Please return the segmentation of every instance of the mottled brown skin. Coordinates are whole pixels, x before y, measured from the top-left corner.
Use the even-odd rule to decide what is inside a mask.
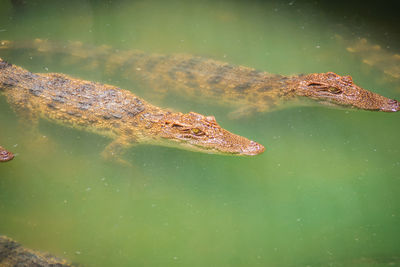
[[[332,104],[353,107],[366,110],[390,112],[396,112],[400,110],[400,105],[398,101],[390,99],[364,89],[354,84],[352,78],[349,76],[340,76],[329,71],[328,73],[299,76],[299,79],[294,79],[294,85],[290,85],[295,87],[294,93],[299,96],[304,96],[319,101],[325,101]]]
[[[373,67],[375,71],[380,70],[389,77],[395,80],[400,79],[400,54],[391,52],[389,49],[384,48],[377,44],[372,43],[365,38],[359,38],[347,40],[340,36],[336,35],[336,40],[338,40],[342,45],[346,46],[346,50],[354,55],[360,59],[363,63]]]
[[[0,162],[6,162],[12,160],[14,158],[14,154],[11,152],[5,149],[4,147],[0,146]]]
[[[285,76],[272,74],[241,66],[237,66],[214,60],[183,54],[168,55],[150,54],[134,50],[123,51],[115,50],[107,46],[95,48],[84,45],[79,42],[71,42],[66,45],[39,39],[29,42],[18,42],[4,41],[0,48],[27,49],[47,54],[50,52],[68,55],[73,58],[79,58],[80,63],[85,62],[87,68],[99,68],[104,67],[109,74],[119,74],[135,81],[140,80],[157,90],[157,96],[175,91],[178,95],[229,105],[237,108],[236,115],[240,116],[255,112],[266,112],[280,107],[282,103],[290,99],[305,98],[312,99],[324,104],[378,111],[393,112],[400,110],[399,102],[368,91],[354,84],[350,76],[340,76],[332,72],[303,75]]]
[[[8,237],[4,236],[0,236],[0,266],[3,267],[69,267],[73,266],[64,259],[57,258],[53,256],[46,253],[43,253],[22,247],[20,244]]]
[[[218,125],[213,116],[205,116],[192,112],[185,114],[174,112],[154,106],[141,99],[132,93],[112,86],[73,78],[66,75],[53,73],[45,74],[32,73],[24,69],[8,63],[0,59],[0,89],[17,112],[28,117],[34,125],[40,117],[69,126],[97,133],[111,138],[115,140],[105,148],[103,155],[107,158],[119,157],[125,149],[137,143],[144,143],[176,147],[200,152],[224,154],[255,155],[264,152],[264,146],[229,132]]]
[[[275,75],[241,66],[236,66],[213,60],[185,55],[175,55],[170,57],[151,55],[135,62],[134,69],[128,69],[127,73],[140,72],[155,88],[158,82],[173,90],[179,86],[184,88],[185,95],[213,98],[230,105],[240,104],[247,109],[263,112],[276,108],[284,101],[298,97],[304,97],[323,103],[333,104],[344,107],[352,107],[367,110],[395,112],[400,110],[400,105],[398,101],[390,99],[364,89],[354,84],[351,76],[340,76],[332,72],[290,76]],[[149,68],[149,62],[153,62]]]

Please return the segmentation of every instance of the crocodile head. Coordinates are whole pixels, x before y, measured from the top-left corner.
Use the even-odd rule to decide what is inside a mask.
[[[378,111],[395,112],[400,110],[400,103],[397,101],[366,90],[354,84],[352,78],[349,76],[340,76],[332,72],[327,72],[329,73],[311,74],[298,77],[300,80],[295,91],[297,95],[304,96],[324,103],[342,106],[349,106],[361,109]]]
[[[188,113],[189,114],[175,113],[167,114],[164,119],[161,120],[161,127],[160,134],[162,143],[168,146],[173,145],[179,145],[180,148],[185,148],[190,150],[208,153],[225,154],[250,155],[256,155],[261,153],[265,150],[263,146],[246,138],[236,135],[220,127],[213,116],[205,116],[192,112]]]

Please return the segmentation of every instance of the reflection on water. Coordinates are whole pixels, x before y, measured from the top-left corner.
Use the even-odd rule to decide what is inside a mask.
[[[301,107],[263,114],[246,119],[232,120],[227,116],[227,109],[214,104],[187,100],[183,97],[152,98],[146,88],[118,76],[108,77],[100,69],[84,70],[77,68],[79,62],[64,65],[50,54],[45,58],[0,51],[1,57],[35,72],[61,72],[89,80],[100,81],[130,89],[147,100],[185,112],[192,111],[215,116],[221,125],[233,132],[255,139],[268,148],[261,156],[250,158],[217,156],[152,146],[138,146],[129,150],[125,159],[133,164],[132,168],[118,166],[101,160],[100,153],[110,140],[102,137],[41,121],[38,134],[28,135],[4,99],[0,96],[0,120],[4,126],[0,132],[1,144],[16,153],[15,159],[0,166],[0,234],[5,234],[33,249],[44,251],[90,266],[157,266],[161,265],[198,266],[350,266],[354,262],[359,266],[385,266],[397,261],[399,253],[399,169],[398,114],[377,113],[313,107]],[[298,3],[196,2],[122,2],[92,4],[80,1],[67,3],[32,4],[17,13],[8,2],[3,3],[0,12],[0,40],[32,40],[36,38],[79,41],[97,46],[105,44],[122,49],[136,49],[161,54],[182,53],[194,54],[284,75],[328,71],[352,75],[359,85],[383,95],[399,99],[396,83],[385,83],[362,67],[360,59],[350,57],[345,45],[338,45],[334,35],[341,34],[345,40],[353,40],[335,28],[337,20],[333,22],[317,9],[305,8]]]

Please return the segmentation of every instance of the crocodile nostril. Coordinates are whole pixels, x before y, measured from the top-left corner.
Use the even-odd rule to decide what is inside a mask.
[[[390,100],[387,101],[387,104],[380,108],[381,111],[388,112],[395,112],[400,111],[400,103],[398,101],[390,99]]]
[[[393,105],[394,105],[393,111],[396,112],[396,111],[400,111],[400,102],[399,102],[395,100],[391,100],[393,101],[392,104]]]
[[[14,157],[13,153],[8,151],[1,147],[0,148],[0,162],[5,162],[13,159]]]

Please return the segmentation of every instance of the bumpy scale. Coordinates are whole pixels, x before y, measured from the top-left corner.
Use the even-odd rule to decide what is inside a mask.
[[[243,137],[233,134],[219,126],[213,116],[205,116],[192,112],[185,114],[164,109],[150,104],[128,91],[112,86],[73,78],[66,75],[53,73],[47,74],[32,73],[24,69],[8,63],[0,59],[0,90],[17,112],[29,117],[33,124],[41,117],[65,125],[97,133],[112,138],[113,142],[107,146],[103,153],[106,158],[119,158],[125,148],[137,143],[144,143],[170,146],[202,152],[223,154],[254,155],[262,153],[265,149],[262,145]]]
[[[40,267],[72,267],[73,265],[69,264],[66,260],[57,258],[47,253],[43,253],[35,251],[22,247],[20,244],[6,236],[0,236],[0,266],[5,267],[33,267],[31,266]]]
[[[255,111],[264,112],[279,108],[283,102],[291,99],[304,98],[312,99],[323,104],[377,111],[395,112],[400,110],[399,102],[361,88],[355,84],[350,76],[341,76],[332,72],[287,76],[272,74],[246,67],[233,65],[227,63],[186,54],[163,55],[157,54],[149,54],[135,50],[115,50],[108,46],[94,48],[78,42],[72,42],[66,44],[38,39],[28,42],[18,42],[6,41],[0,42],[0,49],[26,49],[43,54],[63,54],[75,58],[79,58],[81,62],[86,62],[86,67],[95,68],[105,67],[107,73],[118,74],[133,80],[140,80],[157,90],[157,94],[167,93],[164,88],[168,88],[168,92],[174,91],[180,95],[202,100],[212,100],[220,104],[240,107],[235,114],[239,116],[249,114]]]

